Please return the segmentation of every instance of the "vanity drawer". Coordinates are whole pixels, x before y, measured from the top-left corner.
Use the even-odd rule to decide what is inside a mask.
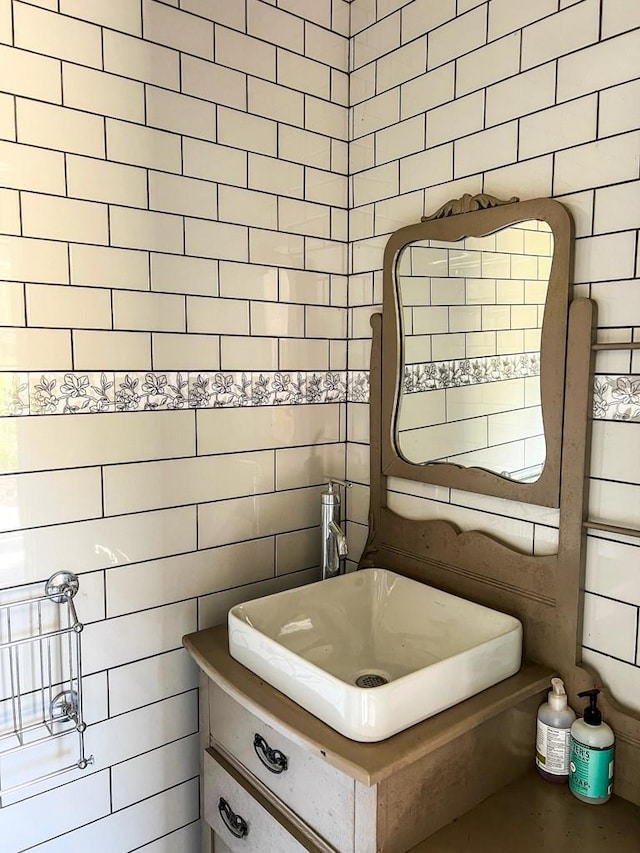
[[[204,818],[215,834],[216,849],[233,853],[266,853],[270,851],[281,853],[308,853],[316,850],[314,846],[300,843],[276,817],[273,809],[269,809],[257,792],[249,790],[229,765],[212,749],[208,749],[204,756]]]
[[[352,779],[328,764],[322,757],[295,743],[248,710],[212,682],[210,688],[210,709],[211,731],[213,740],[256,777],[290,809],[330,845],[343,853],[350,853],[354,848],[355,783]]]

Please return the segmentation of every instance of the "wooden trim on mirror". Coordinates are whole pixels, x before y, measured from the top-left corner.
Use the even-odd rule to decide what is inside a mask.
[[[571,216],[563,205],[553,199],[516,200],[503,201],[484,194],[450,201],[421,222],[401,229],[390,237],[384,253],[381,388],[381,436],[382,472],[386,475],[524,502],[554,507],[559,506],[568,308],[571,297],[574,228]],[[429,239],[453,243],[466,237],[483,237],[509,225],[528,220],[539,220],[549,223],[554,239],[553,256],[541,335],[541,367],[540,378],[542,413],[546,445],[546,461],[539,480],[529,483],[521,483],[481,468],[466,468],[450,463],[413,464],[400,455],[395,441],[397,409],[402,379],[402,351],[395,268],[400,251],[411,242]]]

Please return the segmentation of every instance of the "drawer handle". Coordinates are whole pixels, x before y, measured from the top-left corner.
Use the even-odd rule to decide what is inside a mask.
[[[262,736],[257,733],[254,736],[254,749],[262,764],[271,772],[275,774],[280,774],[288,769],[288,759],[286,755],[279,750],[271,748]]]
[[[247,822],[241,816],[234,813],[229,804],[225,799],[221,797],[218,804],[218,809],[221,817],[225,825],[234,836],[238,838],[244,838],[248,835],[249,829]]]

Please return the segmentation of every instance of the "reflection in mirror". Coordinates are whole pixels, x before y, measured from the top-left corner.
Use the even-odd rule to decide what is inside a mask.
[[[520,482],[537,482],[544,467],[546,452],[540,404],[540,337],[553,250],[553,235],[547,222],[527,219],[482,237],[468,237],[452,244],[429,239],[406,245],[398,255],[396,276],[401,332],[402,377],[395,437],[398,453],[414,465],[448,461],[457,465],[480,467]]]

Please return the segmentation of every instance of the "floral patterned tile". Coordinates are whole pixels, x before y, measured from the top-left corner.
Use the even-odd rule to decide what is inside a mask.
[[[30,414],[72,414],[114,412],[114,375],[110,373],[95,373],[69,372],[67,373],[29,374]]]
[[[539,353],[523,353],[513,355],[493,356],[482,358],[411,364],[405,366],[403,380],[404,390],[407,394],[430,390],[485,383],[539,375],[540,369]]]
[[[347,394],[347,398],[348,402],[368,403],[370,398],[370,380],[368,371],[348,371]]]
[[[252,397],[251,404],[255,406],[266,405],[298,405],[306,402],[306,385],[307,375],[302,372],[262,372],[252,374]]]
[[[345,402],[347,389],[347,376],[346,371],[328,372],[319,372],[307,373],[307,385],[306,402],[311,403]]]
[[[251,404],[251,373],[228,373],[219,371],[217,372],[198,372],[189,374],[189,407],[194,408],[210,408],[247,406]]]
[[[147,372],[143,373],[115,373],[115,410],[120,412],[135,411],[151,411],[188,408],[188,373]]]
[[[0,376],[0,417],[9,416],[21,416],[30,414],[29,397],[29,375],[26,373],[2,373]]]
[[[594,378],[593,416],[595,419],[618,420],[640,422],[640,377],[636,375],[622,376],[609,376],[601,375]]]

